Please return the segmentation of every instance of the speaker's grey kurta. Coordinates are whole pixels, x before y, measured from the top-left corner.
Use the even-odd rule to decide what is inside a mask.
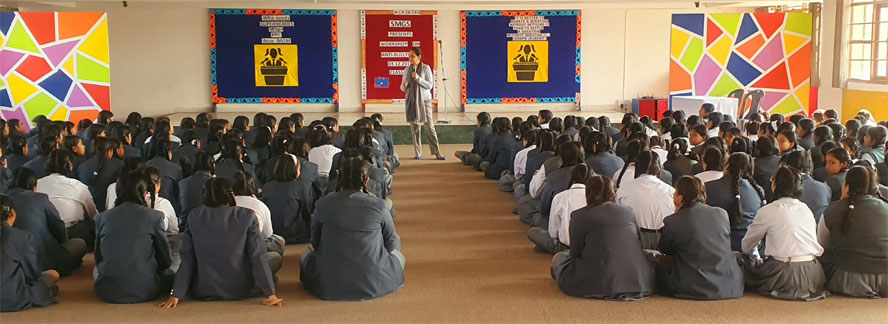
[[[172,282],[173,272],[169,268],[171,264],[171,253],[166,234],[162,228],[163,216],[161,212],[129,202],[99,214],[96,218],[97,231],[96,235],[95,256],[98,274],[94,287],[96,295],[103,301],[111,303],[137,303],[156,299],[169,291]]]
[[[556,276],[559,288],[568,295],[580,297],[605,298],[617,298],[624,295],[648,295],[655,289],[654,272],[641,249],[636,218],[631,208],[608,202],[594,207],[587,206],[575,211],[571,214],[570,229],[570,259]]]
[[[675,262],[672,268],[657,266],[657,283],[664,293],[677,298],[703,300],[710,300],[736,298],[743,296],[744,290],[744,281],[742,272],[730,247],[730,232],[728,214],[720,208],[698,203],[691,207],[680,210],[664,219],[659,246],[660,252],[673,257]]]
[[[400,250],[401,243],[388,209],[384,205],[384,201],[359,191],[345,190],[330,194],[318,201],[316,214],[312,222],[312,230],[311,241],[314,251],[305,259],[300,277],[305,289],[324,300],[359,300],[375,298],[394,292],[404,284],[404,272],[399,260],[391,251]]]

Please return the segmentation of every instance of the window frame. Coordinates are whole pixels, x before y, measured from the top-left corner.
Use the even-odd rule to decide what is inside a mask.
[[[888,16],[882,18],[881,10],[888,10],[888,1],[882,0],[851,2],[849,6],[850,13],[847,31],[849,32],[848,39],[848,48],[849,52],[847,58],[848,80],[853,82],[879,84],[888,84],[888,53],[883,57],[878,56],[879,45],[884,42],[888,45],[888,41],[881,41],[880,28],[883,24],[888,25]],[[872,6],[872,16],[871,22],[855,22],[853,14],[855,7],[861,7],[863,6]],[[864,79],[855,78],[851,73],[853,62],[869,62],[869,79]],[[854,26],[859,26],[862,25],[869,25],[871,29],[871,39],[867,40],[853,40],[853,34]],[[852,49],[856,45],[870,45],[870,59],[853,59],[855,53]],[[879,67],[879,63],[884,61],[884,71],[880,71]],[[885,74],[879,77],[880,72]]]

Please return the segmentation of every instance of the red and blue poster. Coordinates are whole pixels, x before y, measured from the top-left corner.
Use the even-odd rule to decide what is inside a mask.
[[[381,104],[404,103],[405,94],[399,89],[403,71],[408,65],[408,52],[413,47],[420,47],[423,54],[422,62],[431,67],[437,74],[437,11],[403,10],[379,10],[362,11],[361,20],[362,74],[362,98],[364,104]],[[436,98],[436,89],[433,89],[433,98]]]

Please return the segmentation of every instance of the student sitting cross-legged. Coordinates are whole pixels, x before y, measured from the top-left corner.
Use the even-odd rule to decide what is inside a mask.
[[[828,276],[827,287],[831,292],[847,296],[871,298],[888,297],[888,216],[888,199],[879,193],[874,172],[863,166],[855,166],[850,169],[846,176],[843,198],[829,206],[819,224],[818,239],[826,250],[823,257],[825,271]]]
[[[817,258],[824,251],[816,239],[816,221],[810,209],[800,199],[803,187],[802,173],[793,167],[783,166],[776,172],[772,186],[775,201],[761,208],[757,213],[742,241],[742,248],[745,254],[751,254],[759,249],[759,244],[764,241],[766,259],[762,262],[747,259],[744,265],[746,269],[746,284],[749,289],[757,293],[781,299],[809,301],[825,298],[827,294],[825,285],[826,281],[823,269]]]
[[[691,176],[684,176],[676,182],[674,198],[676,212],[665,218],[659,241],[659,251],[665,254],[656,258],[657,265],[656,270],[658,293],[682,299],[711,300],[738,298],[744,295],[743,274],[731,249],[730,236],[730,225],[727,213],[720,208],[705,205],[706,190],[703,184],[698,178]]]
[[[322,299],[331,300],[363,300],[375,298],[394,292],[404,284],[404,271],[405,257],[400,253],[401,242],[396,232],[392,217],[383,200],[370,195],[365,191],[370,178],[370,163],[358,158],[349,158],[340,164],[340,190],[325,197],[318,201],[316,214],[312,222],[311,243],[300,257],[301,265],[300,279],[307,290]]]
[[[46,307],[53,303],[53,299],[58,292],[57,282],[60,275],[54,270],[41,271],[38,261],[36,248],[38,244],[31,233],[12,227],[17,217],[12,201],[6,195],[0,195],[0,244],[0,283],[0,312],[11,312],[24,310],[34,307]]]
[[[151,181],[152,175],[144,168],[120,177],[117,186],[117,196],[114,208],[99,214],[96,220],[97,232],[95,256],[96,262],[96,281],[94,287],[96,295],[102,300],[109,303],[137,303],[157,299],[169,290],[175,273],[170,268],[172,261],[170,248],[165,229],[166,221],[163,213],[150,207],[145,196],[154,196],[155,186]]]
[[[214,178],[207,181],[204,191],[204,206],[194,209],[190,214],[180,251],[181,264],[177,272],[170,298],[158,306],[166,308],[176,307],[181,299],[188,297],[198,300],[236,300],[260,296],[266,297],[262,304],[272,306],[282,306],[282,300],[275,295],[275,280],[273,274],[281,267],[282,261],[281,256],[275,252],[267,252],[265,240],[260,231],[257,218],[251,209],[236,206],[235,195],[230,181],[224,178]]]
[[[615,204],[616,195],[613,183],[607,176],[595,175],[588,178],[585,183],[585,201],[588,205],[573,212],[569,221],[570,250],[560,252],[554,257],[551,273],[562,291],[571,296],[612,300],[641,300],[652,294],[655,286],[654,274],[641,248],[636,218],[632,208]]]

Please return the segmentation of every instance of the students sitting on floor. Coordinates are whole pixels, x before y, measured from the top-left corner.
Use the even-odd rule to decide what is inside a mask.
[[[203,189],[206,182],[214,176],[215,164],[215,160],[210,153],[203,152],[199,152],[194,161],[194,174],[178,182],[179,194],[179,200],[182,211],[180,214],[180,225],[185,225],[187,217],[190,211],[198,207],[202,206]]]
[[[866,134],[861,144],[865,147],[865,151],[859,159],[869,161],[875,164],[879,164],[885,162],[886,148],[886,140],[888,140],[888,130],[883,126],[874,126],[867,129]]]
[[[370,179],[370,164],[362,159],[352,158],[341,162],[340,190],[319,200],[317,212],[312,220],[312,241],[300,257],[300,278],[306,290],[324,300],[362,300],[375,298],[394,292],[404,284],[404,257],[400,250],[401,244],[391,216],[383,201],[366,193],[366,186]]]
[[[73,178],[73,158],[70,152],[62,150],[57,150],[50,154],[47,164],[47,170],[50,174],[37,181],[36,191],[47,195],[52,203],[58,211],[61,219],[66,223],[69,238],[79,238],[85,241],[90,252],[95,240],[95,227],[94,218],[97,213],[93,198],[87,186]]]
[[[540,131],[537,138],[538,148],[530,151],[528,154],[525,170],[525,174],[523,178],[524,186],[527,190],[527,194],[519,198],[516,203],[516,210],[521,221],[530,225],[533,221],[533,215],[539,212],[540,203],[538,197],[539,192],[533,191],[530,185],[533,178],[539,173],[540,169],[547,159],[554,157],[555,143],[555,139],[554,134],[548,131]]]
[[[275,169],[271,182],[265,184],[262,188],[262,200],[270,210],[274,233],[280,235],[290,244],[299,244],[308,242],[310,237],[311,213],[313,209],[314,195],[311,182],[300,178],[300,167],[295,156],[288,154],[279,156],[275,164]]]
[[[742,251],[741,242],[747,231],[748,226],[753,220],[757,211],[766,204],[763,190],[755,181],[753,177],[753,162],[751,157],[745,153],[738,152],[731,155],[729,159],[722,178],[705,183],[707,202],[709,206],[721,208],[728,212],[731,229],[730,234],[732,251]]]
[[[96,263],[96,281],[94,287],[96,295],[104,302],[126,304],[155,300],[167,292],[171,288],[174,272],[170,267],[172,262],[170,246],[168,242],[165,227],[168,222],[162,213],[148,206],[145,197],[154,195],[155,186],[151,181],[152,176],[145,168],[121,177],[117,184],[119,194],[115,203],[115,207],[98,215],[96,220],[97,234],[95,255]],[[155,168],[153,177],[157,177]]]
[[[6,194],[16,207],[18,214],[22,216],[15,223],[13,227],[30,232],[35,239],[34,246],[40,271],[54,269],[63,277],[69,275],[82,264],[82,260],[87,251],[86,242],[80,238],[68,239],[65,223],[61,220],[58,212],[46,194],[35,192],[37,180],[33,171],[26,168],[20,168],[14,174],[9,188]]]
[[[19,134],[9,135],[8,140],[8,150],[4,151],[7,165],[7,169],[13,172],[20,167],[21,167],[31,159],[28,156],[30,152],[27,143],[27,138]]]
[[[511,170],[515,155],[513,151],[513,147],[516,140],[513,134],[510,121],[506,118],[494,119],[493,132],[494,136],[488,145],[489,152],[486,161],[490,162],[485,170],[485,176],[489,179],[499,180],[505,170]]]
[[[626,180],[624,185],[618,188],[616,202],[621,205],[629,207],[635,211],[641,234],[642,248],[653,250],[657,249],[661,229],[665,217],[674,213],[675,209],[671,198],[675,191],[672,187],[658,178],[661,171],[659,160],[655,153],[645,150],[638,154],[632,180]]]
[[[332,169],[334,155],[341,152],[341,148],[334,146],[333,139],[327,129],[322,126],[317,126],[308,132],[308,138],[311,149],[308,156],[309,161],[316,164],[318,167],[319,185],[321,192],[325,193],[334,191],[333,186],[329,184],[332,181],[330,177],[331,173],[336,173]],[[344,140],[340,145],[344,145]]]
[[[638,300],[646,298],[653,292],[655,285],[653,272],[641,248],[638,234],[636,218],[631,208],[614,204],[615,195],[613,182],[605,176],[595,175],[588,178],[585,184],[585,201],[588,205],[570,214],[569,226],[570,250],[560,252],[554,257],[551,273],[562,291],[571,296],[612,300]],[[572,197],[572,189],[561,194],[569,193]]]
[[[268,251],[277,253],[283,256],[285,242],[284,238],[273,233],[273,227],[271,219],[271,212],[265,204],[257,198],[258,190],[255,180],[251,174],[244,172],[236,172],[232,178],[236,204],[239,206],[253,210],[257,218],[259,230],[265,239]]]
[[[481,112],[476,116],[478,128],[474,131],[473,138],[473,143],[471,151],[455,151],[455,157],[461,160],[464,165],[477,167],[481,160],[481,156],[480,156],[482,141],[486,139],[488,135],[492,133],[492,127],[490,124],[490,114],[486,112]]]
[[[215,176],[231,179],[234,174],[238,172],[246,172],[252,174],[255,172],[252,164],[248,163],[243,160],[243,149],[240,142],[236,140],[229,139],[229,140],[224,141],[221,152],[221,155],[215,163]]]
[[[88,186],[97,208],[100,212],[105,210],[105,205],[107,190],[108,186],[116,181],[119,176],[124,163],[122,160],[114,158],[114,152],[111,146],[111,139],[104,137],[100,137],[93,140],[93,147],[95,151],[95,155],[78,166],[77,171],[79,180]]]
[[[195,209],[190,213],[180,252],[182,262],[176,274],[172,292],[168,300],[158,306],[166,308],[176,307],[180,300],[188,296],[197,300],[236,300],[259,296],[267,297],[262,304],[272,306],[281,306],[283,300],[275,295],[275,280],[273,275],[281,266],[282,260],[280,255],[274,252],[267,252],[264,238],[259,230],[257,218],[251,209],[236,206],[235,196],[230,181],[224,178],[213,178],[207,182],[204,192],[204,206]]]
[[[779,167],[781,157],[778,153],[776,141],[772,136],[761,136],[756,142],[756,156],[754,162],[754,177],[757,183],[760,184],[765,192],[765,196],[768,201],[772,201],[771,180]]]
[[[12,227],[16,222],[17,215],[12,202],[6,195],[0,195],[0,244],[0,283],[0,312],[12,312],[25,310],[34,307],[46,307],[53,303],[58,291],[56,284],[60,275],[54,270],[41,271],[41,267],[38,260],[37,248],[39,244],[32,234],[27,231]]]
[[[841,201],[831,204],[827,209],[818,227],[818,241],[826,250],[822,258],[827,276],[827,288],[833,293],[854,297],[875,298],[888,297],[888,217],[888,201],[876,188],[876,177],[872,171],[860,166],[855,166],[848,171]]]
[[[746,284],[749,289],[760,294],[781,299],[810,301],[825,298],[827,294],[825,286],[825,277],[822,266],[816,257],[822,254],[823,248],[818,244],[816,234],[816,222],[810,209],[800,200],[803,188],[803,178],[799,171],[791,167],[782,166],[774,176],[773,190],[776,200],[759,210],[742,241],[743,252],[750,255],[758,251],[761,242],[765,241],[765,259],[762,263],[758,258],[746,259],[744,266],[746,270]]]
[[[622,169],[625,164],[624,160],[614,154],[613,150],[611,137],[605,133],[599,132],[590,135],[583,139],[583,144],[585,148],[588,158],[585,159],[585,163],[593,170],[595,174],[600,174],[609,177]]]
[[[531,227],[528,232],[528,237],[536,246],[535,250],[539,251],[543,251],[554,254],[567,249],[569,245],[569,226],[572,212],[582,207],[586,206],[585,195],[585,183],[591,172],[590,168],[584,164],[579,164],[569,169],[571,173],[569,188],[554,195],[551,204],[547,228],[539,227]]]
[[[781,157],[780,166],[789,166],[801,172],[802,178],[802,194],[800,199],[808,208],[812,212],[815,222],[819,222],[824,210],[830,203],[830,199],[831,195],[829,186],[813,179],[808,173],[810,170],[810,161],[806,153],[801,151],[796,151]],[[779,199],[775,196],[770,202]],[[771,185],[770,180],[768,185]]]
[[[151,139],[152,149],[152,158],[146,162],[146,166],[153,167],[158,169],[163,180],[159,196],[169,200],[172,204],[177,214],[182,213],[182,208],[179,202],[179,188],[178,184],[183,178],[183,169],[180,164],[173,162],[172,143],[169,139],[164,136],[160,135]]]
[[[658,292],[666,295],[683,299],[712,300],[738,298],[743,296],[743,275],[735,257],[731,251],[730,236],[730,224],[727,213],[722,209],[705,205],[706,193],[703,183],[697,178],[685,175],[676,182],[674,198],[675,213],[665,218],[658,247],[663,256],[658,256],[656,270]]]
[[[518,151],[515,155],[513,163],[514,163],[513,169],[515,180],[513,184],[513,191],[516,201],[528,193],[523,181],[525,176],[529,177],[533,175],[526,175],[526,167],[528,158],[531,152],[535,150],[537,146],[539,131],[537,130],[528,130],[523,135],[522,141],[524,148]]]

